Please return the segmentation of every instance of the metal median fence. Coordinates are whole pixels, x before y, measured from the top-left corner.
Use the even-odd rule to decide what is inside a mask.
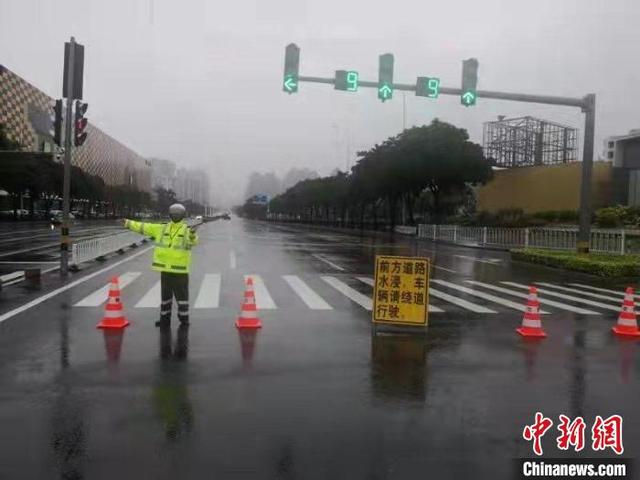
[[[76,267],[80,264],[87,261],[92,260],[137,244],[143,241],[146,237],[133,232],[125,232],[117,234],[80,241],[72,244],[70,265]]]
[[[444,225],[422,224],[417,227],[417,236],[435,241],[443,241],[463,245],[485,247],[494,247],[507,249],[516,248],[534,248],[560,250],[575,250],[578,228],[511,228],[489,227],[471,227],[455,225]],[[624,230],[591,229],[590,248],[593,252],[612,254],[638,253],[640,249],[640,232],[629,233]]]

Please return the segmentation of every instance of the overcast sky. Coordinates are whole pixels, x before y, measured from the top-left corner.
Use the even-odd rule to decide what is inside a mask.
[[[143,156],[169,158],[180,164],[206,167],[217,197],[237,202],[251,170],[283,172],[292,166],[311,167],[324,174],[353,163],[356,152],[399,132],[403,125],[403,95],[397,91],[393,100],[382,104],[373,89],[362,89],[356,93],[338,92],[328,85],[301,83],[298,94],[286,95],[281,88],[285,44],[295,41],[301,49],[300,74],[331,77],[336,69],[358,70],[362,79],[377,80],[377,55],[388,52],[395,54],[394,82],[414,83],[417,76],[438,76],[445,86],[459,87],[462,59],[476,57],[480,63],[478,88],[483,89],[581,97],[589,92],[597,93],[596,156],[601,152],[604,137],[640,127],[636,90],[640,85],[640,3],[636,0],[472,0],[375,2],[360,0],[237,0],[230,2],[189,0],[0,0],[0,62],[54,97],[61,95],[63,43],[72,35],[85,46],[85,94],[89,120]],[[476,107],[464,108],[457,97],[442,96],[435,100],[406,95],[406,126],[426,124],[436,117],[468,129],[473,140],[482,142],[482,123],[500,114],[510,116],[535,115],[582,128],[582,116],[576,108],[562,108],[480,99]]]

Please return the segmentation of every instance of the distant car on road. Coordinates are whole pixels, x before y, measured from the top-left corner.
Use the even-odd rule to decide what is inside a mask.
[[[52,225],[56,225],[56,226],[61,224],[63,219],[63,215],[62,211],[55,211],[58,213],[54,213],[50,218],[50,222]],[[75,219],[75,216],[71,213],[69,213],[69,218],[72,223]]]
[[[203,221],[203,216],[201,215],[197,215],[195,218],[196,221],[200,223],[204,222]]]
[[[225,212],[222,214],[222,218],[225,220],[231,220],[231,216],[229,212]]]

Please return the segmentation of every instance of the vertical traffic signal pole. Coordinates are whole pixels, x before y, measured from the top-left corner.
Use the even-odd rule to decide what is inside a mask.
[[[74,37],[71,37],[69,44],[69,53],[67,57],[67,65],[65,66],[66,84],[67,88],[65,93],[66,99],[65,126],[64,151],[63,203],[63,218],[61,228],[61,246],[60,269],[61,275],[65,276],[68,274],[69,260],[69,248],[70,244],[69,229],[70,195],[70,173],[72,141],[72,133],[74,130],[72,122],[72,112],[74,87],[75,43]]]
[[[584,105],[582,109],[585,114],[584,141],[580,198],[579,215],[579,228],[577,242],[577,249],[578,253],[589,253],[590,243],[591,208],[591,192],[593,161],[595,125],[595,94],[588,94],[584,99]]]

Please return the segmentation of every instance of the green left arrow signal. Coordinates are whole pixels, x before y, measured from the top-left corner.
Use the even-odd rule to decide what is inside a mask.
[[[287,75],[285,77],[283,85],[284,89],[287,93],[293,93],[297,92],[298,88],[298,84],[296,76],[292,75]]]
[[[392,89],[388,84],[385,84],[378,88],[378,96],[383,102],[391,98],[393,90]]]

